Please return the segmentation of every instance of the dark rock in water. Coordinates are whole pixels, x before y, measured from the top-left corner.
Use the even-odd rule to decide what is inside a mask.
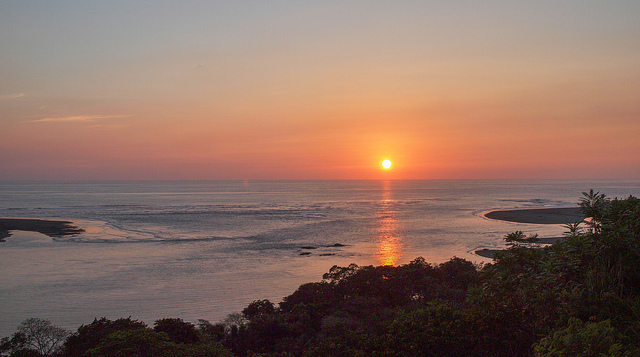
[[[307,256],[311,254],[310,252],[301,252],[300,255],[305,256]]]
[[[346,245],[338,243],[335,243],[335,244],[327,246],[328,247],[345,247]]]
[[[325,253],[323,254],[319,254],[319,256],[335,256],[335,253]]]
[[[317,249],[317,247],[311,246],[302,246],[301,249],[306,249],[310,250],[313,249]]]

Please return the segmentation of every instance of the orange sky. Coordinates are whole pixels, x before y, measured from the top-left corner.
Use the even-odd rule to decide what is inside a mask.
[[[344,1],[311,5],[288,1],[260,2],[133,2],[101,4],[72,1],[34,5],[23,2],[0,3],[0,180],[189,179],[321,179],[640,178],[640,22],[640,4],[626,0],[598,4],[579,1],[526,5],[497,1],[475,4],[454,1],[401,3]],[[393,170],[383,171],[379,163],[386,157],[394,162]]]

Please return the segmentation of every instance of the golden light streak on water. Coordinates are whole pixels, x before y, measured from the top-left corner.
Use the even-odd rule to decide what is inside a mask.
[[[378,223],[377,235],[377,246],[376,257],[381,265],[396,265],[400,259],[402,254],[402,239],[398,232],[398,227],[397,212],[394,207],[394,202],[392,197],[391,182],[384,180],[382,198],[380,202],[380,207],[376,215]]]

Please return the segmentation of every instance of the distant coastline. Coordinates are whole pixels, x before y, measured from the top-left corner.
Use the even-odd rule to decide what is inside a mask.
[[[76,226],[71,221],[55,220],[49,220],[26,218],[0,218],[0,242],[6,241],[6,238],[11,237],[11,231],[15,230],[36,232],[41,233],[53,238],[69,236],[73,236],[84,232],[84,229]]]
[[[517,223],[540,224],[562,224],[573,223],[584,220],[584,216],[581,211],[580,207],[556,207],[552,208],[541,208],[519,209],[495,210],[486,212],[482,216],[489,219],[505,221]],[[498,249],[489,249],[485,248],[474,251],[475,254],[486,258],[493,258],[495,254],[502,250]],[[539,243],[544,244],[552,244],[563,237],[550,237],[546,238],[540,238]]]

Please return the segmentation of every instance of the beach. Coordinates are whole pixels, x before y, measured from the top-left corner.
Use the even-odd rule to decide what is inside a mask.
[[[580,207],[560,207],[556,208],[546,208],[524,209],[500,210],[496,210],[485,213],[484,217],[491,219],[520,223],[543,224],[562,224],[573,223],[584,220],[584,216],[581,212]]]
[[[581,221],[585,218],[581,211],[580,207],[556,207],[552,208],[539,208],[521,209],[495,210],[484,213],[482,216],[489,219],[518,223],[539,224],[549,224],[553,225],[573,223]],[[481,249],[475,251],[475,254],[483,257],[492,258],[499,249]],[[538,243],[543,244],[552,244],[563,237],[548,237],[539,239]]]
[[[15,230],[35,232],[41,233],[53,238],[76,235],[84,232],[84,229],[74,226],[72,221],[50,220],[26,218],[0,218],[0,242],[11,236],[11,231]]]

